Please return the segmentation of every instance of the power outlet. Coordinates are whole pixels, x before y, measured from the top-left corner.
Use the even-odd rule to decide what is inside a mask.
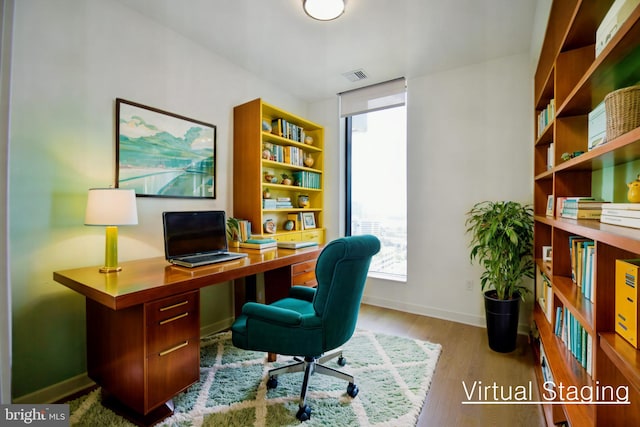
[[[472,291],[473,289],[473,280],[468,280],[465,282],[466,290],[468,291]]]

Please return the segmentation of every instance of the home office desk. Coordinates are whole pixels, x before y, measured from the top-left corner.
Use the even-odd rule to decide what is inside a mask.
[[[87,353],[88,376],[102,387],[106,403],[137,424],[152,424],[173,413],[172,397],[199,380],[200,323],[199,318],[199,288],[238,279],[251,278],[260,273],[265,273],[265,302],[269,303],[288,294],[288,289],[295,280],[293,276],[312,267],[320,251],[320,246],[295,250],[279,249],[261,252],[247,250],[248,257],[222,263],[194,268],[175,267],[161,257],[132,261],[121,263],[122,271],[115,273],[100,273],[97,266],[53,272],[54,280],[85,296],[86,301]],[[236,308],[241,306],[247,293],[242,280],[235,288]]]

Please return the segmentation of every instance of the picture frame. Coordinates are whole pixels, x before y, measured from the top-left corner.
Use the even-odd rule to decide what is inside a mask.
[[[542,249],[542,258],[544,262],[547,262],[552,260],[552,246],[543,246]]]
[[[547,198],[546,212],[546,216],[554,217],[554,197],[553,195],[549,195]]]
[[[304,212],[303,211],[302,216],[303,229],[312,229],[316,228],[315,216],[313,212]]]
[[[137,196],[216,199],[216,134],[217,129],[215,125],[116,97],[116,187],[134,189]]]

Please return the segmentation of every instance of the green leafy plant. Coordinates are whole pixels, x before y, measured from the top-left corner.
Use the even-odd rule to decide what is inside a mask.
[[[470,258],[471,262],[477,261],[484,269],[480,279],[483,291],[494,289],[498,299],[505,300],[519,295],[522,299],[529,290],[521,284],[524,277],[534,278],[533,241],[533,210],[531,206],[511,201],[501,201],[497,202],[485,201],[475,204],[467,214],[467,218],[465,222],[466,232],[472,234]]]
[[[226,228],[227,236],[229,241],[235,241],[240,240],[240,231],[239,220],[235,218],[230,217],[227,219]]]

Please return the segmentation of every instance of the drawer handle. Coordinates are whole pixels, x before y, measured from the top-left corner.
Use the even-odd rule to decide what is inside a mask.
[[[625,325],[620,322],[618,322],[618,325],[626,331],[629,329],[625,326]]]
[[[188,340],[182,343],[175,346],[169,349],[159,353],[159,356],[164,356],[180,349],[188,345],[189,344]]]
[[[188,304],[188,300],[185,300],[185,301],[174,304],[170,306],[163,307],[158,310],[161,312],[165,311]]]
[[[164,325],[171,322],[178,320],[187,316],[190,313],[186,312],[179,315],[164,320],[159,322],[160,325]]]
[[[623,315],[619,314],[618,313],[618,317],[622,319],[622,320],[626,322],[627,320]]]
[[[632,304],[634,302],[633,299],[632,299],[628,297],[626,297],[627,301],[631,302]]]

